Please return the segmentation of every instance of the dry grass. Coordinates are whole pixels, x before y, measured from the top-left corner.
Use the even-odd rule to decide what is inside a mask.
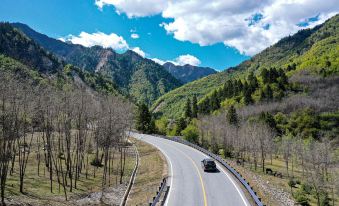
[[[155,194],[160,183],[163,178],[167,176],[167,164],[165,158],[159,150],[152,146],[144,142],[133,139],[138,149],[140,157],[140,164],[138,169],[136,178],[134,186],[132,188],[131,193],[128,200],[127,205],[135,206],[136,205],[147,205]]]
[[[292,199],[291,189],[287,182],[292,178],[304,182],[306,177],[304,177],[302,172],[301,167],[294,163],[293,174],[291,168],[291,161],[289,164],[289,176],[288,178],[285,163],[280,157],[279,157],[272,160],[272,162],[269,160],[266,161],[266,168],[270,168],[274,171],[282,172],[284,178],[275,177],[271,175],[268,175],[262,172],[261,166],[259,163],[257,170],[254,170],[254,166],[247,163],[244,167],[236,165],[234,161],[228,161],[232,167],[236,168],[245,178],[245,179],[249,181],[251,185],[261,198],[266,205],[280,205],[276,200],[276,199],[263,191],[261,189],[254,180],[253,175],[257,175],[266,183],[284,191],[290,194]],[[317,204],[316,200],[313,195],[308,195],[310,206],[316,206]],[[337,203],[339,202],[339,196],[335,194],[334,198],[334,202]],[[296,192],[300,188],[300,184],[295,187],[297,188],[293,188],[293,192]],[[332,194],[333,193],[329,192],[329,197],[332,198]]]
[[[53,192],[50,191],[50,184],[48,168],[45,167],[44,163],[43,150],[40,151],[41,159],[39,176],[38,174],[37,145],[35,145],[36,140],[34,138],[32,147],[32,151],[29,157],[24,183],[24,190],[25,194],[19,193],[19,177],[18,158],[16,158],[13,174],[8,176],[8,180],[6,184],[6,189],[5,196],[8,200],[12,200],[16,203],[29,203],[32,205],[73,205],[65,200],[63,187],[58,184],[56,175],[54,170],[53,179]],[[87,195],[92,192],[96,192],[101,190],[103,168],[97,168],[97,169],[89,164],[88,175],[87,180],[85,174],[86,169],[83,170],[77,183],[77,189],[73,189],[71,193],[67,187],[67,192],[68,200],[74,200]],[[110,177],[110,186],[113,187],[119,184],[120,151],[115,150],[114,163],[114,168],[112,169],[112,173]],[[123,183],[125,184],[129,181],[130,175],[134,167],[135,161],[134,153],[132,152],[126,154],[126,159],[125,174],[123,178]],[[89,162],[94,158],[94,154],[89,154]],[[94,169],[96,169],[96,174],[94,178]]]

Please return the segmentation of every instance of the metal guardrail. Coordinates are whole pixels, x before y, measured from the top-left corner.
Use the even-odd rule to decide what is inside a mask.
[[[160,204],[161,205],[163,205],[167,197],[168,192],[170,188],[170,186],[167,186],[167,178],[164,178],[161,183],[159,187],[157,192],[156,193],[156,197],[155,195],[152,199],[152,202],[149,203],[149,206],[156,206],[158,202],[159,202],[163,192],[165,192],[163,199]]]
[[[127,199],[130,193],[132,187],[134,183],[137,172],[137,170],[139,166],[139,153],[135,145],[133,145],[135,150],[136,158],[136,163],[130,179],[127,189],[125,192],[121,203],[120,206],[125,206],[127,202]]]
[[[182,139],[178,137],[174,137],[170,138],[165,136],[159,135],[154,135],[162,138],[181,143],[189,146],[202,152],[211,157],[217,161],[232,173],[241,183],[244,186],[251,196],[256,204],[256,205],[260,206],[264,206],[264,205],[261,201],[261,200],[253,189],[250,185],[249,182],[246,181],[239,172],[238,172],[232,167],[223,159],[219,156],[214,154],[207,150],[192,143]]]

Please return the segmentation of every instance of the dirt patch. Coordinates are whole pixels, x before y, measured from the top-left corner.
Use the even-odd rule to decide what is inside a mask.
[[[241,174],[250,184],[253,188],[258,194],[258,196],[263,199],[262,200],[265,205],[270,205],[289,206],[293,206],[295,203],[291,196],[289,192],[286,191],[278,186],[271,184],[270,178],[275,178],[277,177],[269,176],[265,177],[265,180],[262,176],[255,173],[246,168],[239,166],[233,161],[227,160],[227,162]]]
[[[105,205],[116,206],[120,205],[123,196],[127,188],[127,185],[123,184],[114,188],[112,187],[105,190],[104,193],[100,192],[90,193],[87,197],[74,201],[75,204],[80,206],[95,205]]]

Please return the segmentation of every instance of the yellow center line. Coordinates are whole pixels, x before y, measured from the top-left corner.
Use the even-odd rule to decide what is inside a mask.
[[[169,144],[165,143],[166,144],[171,147],[178,151],[188,158],[193,164],[197,171],[199,176],[201,185],[202,187],[204,202],[204,206],[208,206],[207,201],[207,200],[204,184],[203,179],[198,167],[192,158],[180,150]]]

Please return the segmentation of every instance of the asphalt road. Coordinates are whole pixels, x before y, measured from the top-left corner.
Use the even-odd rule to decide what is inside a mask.
[[[172,206],[216,206],[220,205],[225,206],[249,206],[250,204],[237,182],[221,165],[217,163],[217,167],[220,172],[212,173],[204,172],[201,166],[201,160],[208,157],[203,153],[183,144],[153,136],[142,134],[132,133],[131,136],[151,144],[159,149],[165,156],[168,162],[169,168],[169,181],[171,188],[165,205]]]

